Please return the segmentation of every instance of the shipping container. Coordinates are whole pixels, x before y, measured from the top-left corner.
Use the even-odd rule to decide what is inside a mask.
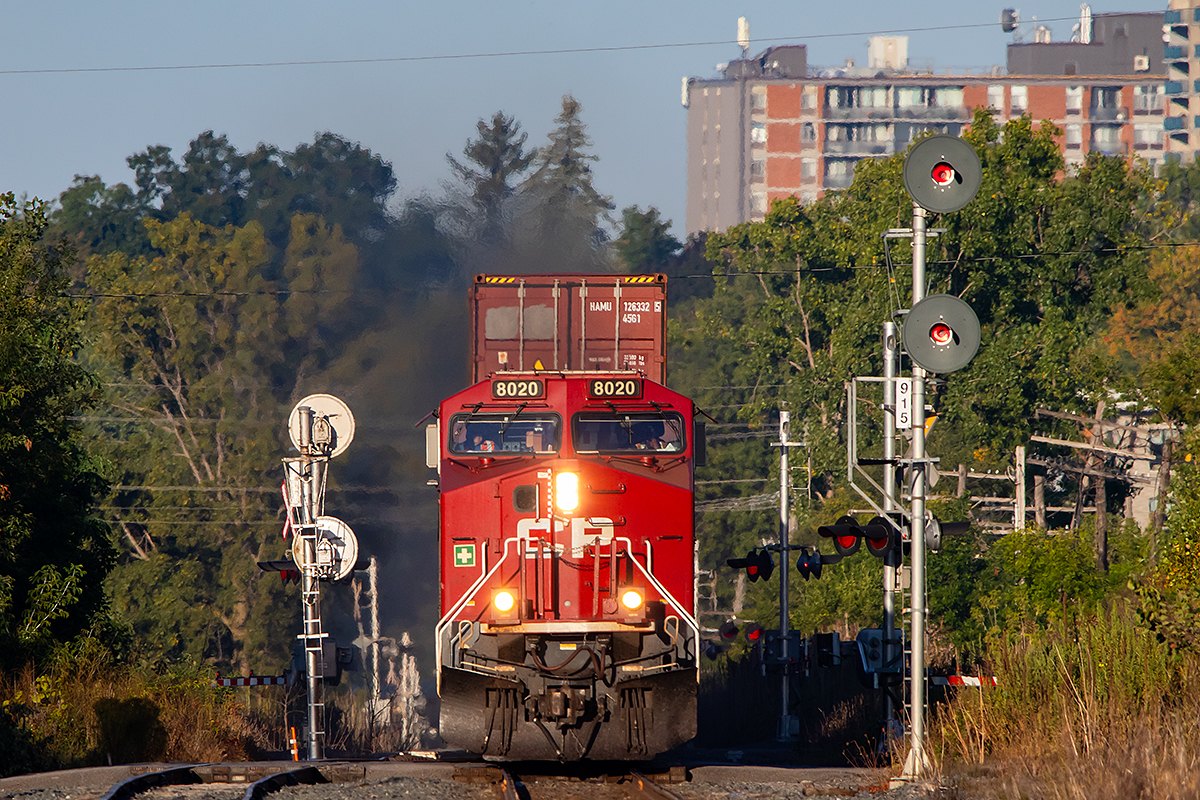
[[[662,274],[640,275],[562,275],[476,276],[470,298],[472,329],[472,382],[482,381],[494,373],[509,370],[601,371],[636,370],[657,383],[666,383],[666,276]]]

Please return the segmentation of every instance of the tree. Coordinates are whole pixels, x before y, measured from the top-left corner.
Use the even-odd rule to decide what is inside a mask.
[[[311,144],[302,143],[290,152],[263,143],[249,153],[240,153],[226,138],[211,131],[201,132],[178,162],[167,147],[157,144],[126,159],[135,176],[135,189],[121,183],[108,187],[97,177],[76,176],[75,184],[60,196],[60,209],[54,216],[55,230],[77,242],[85,255],[120,251],[132,256],[153,254],[144,225],[145,220],[170,221],[185,213],[198,221],[216,227],[259,221],[277,254],[285,250],[290,235],[292,217],[298,213],[319,214],[342,228],[345,237],[360,248],[380,240],[390,221],[386,205],[397,184],[390,165],[360,145],[328,132],[317,134]]]
[[[93,507],[107,488],[96,463],[83,447],[76,415],[96,402],[97,381],[74,360],[81,343],[81,305],[62,297],[71,251],[47,246],[41,241],[47,226],[45,206],[36,201],[22,206],[8,193],[0,195],[0,411],[0,610],[0,664],[10,667],[50,655],[58,646],[87,635],[116,645],[120,630],[112,618],[102,585],[116,557],[107,526],[93,515]]]
[[[1146,294],[1145,263],[1139,248],[1148,232],[1140,199],[1150,188],[1149,177],[1121,160],[1093,156],[1076,172],[1065,174],[1052,126],[1034,127],[1028,118],[1008,122],[1001,131],[986,113],[977,114],[966,137],[980,155],[984,182],[974,201],[963,210],[931,219],[928,226],[947,230],[929,243],[927,291],[959,295],[974,307],[982,325],[983,343],[978,356],[964,370],[940,377],[937,392],[927,396],[940,420],[930,436],[929,452],[948,462],[987,459],[988,468],[1003,467],[1013,445],[1025,441],[1037,405],[1082,411],[1108,391],[1104,371],[1092,368],[1094,344],[1115,301]],[[708,410],[727,409],[721,426],[728,430],[737,418],[750,435],[773,424],[778,408],[790,409],[793,436],[804,439],[811,460],[813,497],[798,498],[793,509],[813,502],[812,517],[824,518],[844,508],[846,386],[851,377],[881,375],[880,323],[893,318],[911,297],[909,249],[892,246],[881,234],[910,223],[912,203],[902,183],[903,156],[859,161],[851,187],[806,205],[791,197],[773,202],[763,222],[738,225],[707,237],[715,288],[713,297],[695,301],[681,319],[673,320],[672,382]],[[701,492],[730,497],[763,492],[757,485],[706,483],[772,473],[774,466],[764,447],[715,442]],[[729,541],[741,546],[764,530],[743,514],[738,519],[702,521],[699,529],[702,566]],[[881,433],[878,386],[860,387],[858,444],[861,455],[877,453]],[[942,607],[960,609],[965,599],[947,593]]]
[[[538,254],[544,269],[574,271],[607,267],[604,246],[609,239],[603,225],[615,207],[610,198],[599,193],[594,186],[591,164],[599,159],[588,151],[592,142],[581,119],[582,105],[569,94],[562,99],[562,111],[556,119],[556,128],[550,133],[548,143],[538,150],[535,172],[523,187],[523,193],[532,203],[530,213],[542,252]]]
[[[112,577],[113,596],[153,654],[167,659],[187,655],[240,669],[281,665],[288,655],[296,609],[276,580],[259,575],[255,562],[281,557],[285,545],[278,537],[283,422],[311,379],[334,368],[353,324],[357,250],[318,216],[296,215],[277,281],[266,277],[272,254],[260,225],[211,227],[184,215],[170,222],[147,223],[156,256],[131,258],[118,252],[89,261],[89,287],[99,295],[89,320],[97,339],[86,355],[111,385],[112,416],[96,434],[122,472],[111,503],[126,555]]]
[[[505,208],[518,189],[513,181],[533,163],[534,153],[524,150],[527,137],[513,117],[506,117],[502,111],[497,111],[489,123],[481,118],[477,124],[478,138],[468,141],[463,150],[464,161],[460,161],[448,154],[447,159],[454,174],[466,191],[467,199],[472,214],[479,216],[469,228],[474,230],[468,235],[484,244],[496,244],[505,240]]]
[[[630,273],[653,272],[665,272],[683,246],[669,231],[671,220],[662,220],[658,210],[652,206],[644,212],[637,206],[630,206],[622,210],[621,233],[613,245],[625,271]]]

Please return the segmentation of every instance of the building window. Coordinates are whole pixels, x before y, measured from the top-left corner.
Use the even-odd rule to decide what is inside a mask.
[[[767,106],[767,97],[765,87],[754,87],[751,91],[751,107],[753,111],[765,111]]]
[[[1024,113],[1028,109],[1027,92],[1027,86],[1011,86],[1011,113],[1015,115]]]
[[[767,194],[763,192],[751,192],[751,201],[752,213],[759,215],[764,215],[767,211],[768,207]]]
[[[753,181],[761,181],[765,180],[765,163],[766,165],[765,159],[760,158],[756,158],[751,161],[750,174]]]
[[[813,86],[804,86],[801,98],[801,108],[808,110],[816,109],[817,105],[817,87]]]
[[[1161,83],[1157,85],[1140,85],[1134,87],[1133,98],[1135,113],[1145,113],[1155,111],[1161,111],[1163,107],[1164,87]]]
[[[961,108],[964,104],[962,87],[941,87],[935,90],[930,90],[931,97],[929,105],[944,108]]]
[[[987,88],[987,103],[989,108],[996,111],[1004,111],[1004,86],[1000,85],[989,85]]]
[[[801,139],[802,143],[814,143],[817,141],[815,123],[806,122],[801,124]]]
[[[1074,149],[1080,148],[1082,141],[1082,125],[1078,123],[1067,123],[1065,126],[1065,141],[1067,148]]]
[[[801,178],[802,182],[814,182],[817,176],[817,162],[815,158],[805,158],[801,160]]]
[[[1109,152],[1117,151],[1121,149],[1119,136],[1120,128],[1115,126],[1092,125],[1092,148]]]
[[[827,91],[826,105],[831,108],[844,109],[848,109],[857,107],[857,90],[853,87],[830,87]]]
[[[1134,140],[1135,144],[1139,149],[1156,148],[1160,148],[1162,144],[1163,129],[1160,123],[1139,123],[1134,125]]]
[[[911,108],[925,105],[923,93],[921,87],[898,87],[896,90],[897,106],[900,108]]]
[[[766,124],[762,122],[751,122],[751,142],[755,144],[765,144],[767,140],[767,135]]]
[[[867,108],[872,108],[881,109],[890,107],[888,96],[888,92],[886,87],[863,87],[860,93],[860,106]]]
[[[1119,87],[1095,87],[1092,91],[1092,109],[1116,109],[1119,104]]]
[[[827,181],[838,181],[848,179],[852,174],[852,162],[844,160],[827,160],[825,167],[825,174]]]
[[[1082,108],[1083,90],[1082,86],[1068,86],[1066,89],[1066,109],[1068,114],[1079,114]]]

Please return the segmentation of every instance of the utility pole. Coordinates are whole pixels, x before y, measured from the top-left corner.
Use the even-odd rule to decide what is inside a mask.
[[[789,441],[790,425],[790,412],[781,410],[779,419],[780,477],[779,551],[781,556],[780,583],[780,646],[785,660],[781,676],[781,711],[777,734],[779,740],[789,740],[797,736],[799,731],[798,718],[790,713],[790,684],[791,676],[787,668],[790,651],[790,608],[789,587],[790,557],[790,501],[789,448],[800,444]]]

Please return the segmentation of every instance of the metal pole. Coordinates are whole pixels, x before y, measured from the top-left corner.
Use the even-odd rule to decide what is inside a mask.
[[[790,412],[781,410],[779,423],[780,441],[780,508],[779,531],[781,561],[780,568],[780,644],[785,665],[781,676],[781,712],[777,735],[778,740],[792,739],[793,717],[790,713],[790,675],[786,667],[787,659],[790,655],[790,609],[789,604],[790,538],[789,472],[788,463]]]
[[[896,507],[896,470],[893,461],[896,454],[896,386],[895,381],[899,356],[898,328],[894,321],[883,322],[884,407],[883,471],[884,511],[893,511]],[[897,581],[897,567],[885,561],[883,572],[883,664],[891,664],[895,654],[892,642],[895,638],[895,597]],[[885,738],[889,735],[895,710],[891,692],[885,692]]]
[[[912,431],[911,548],[911,649],[912,657],[910,681],[911,730],[911,749],[904,771],[905,777],[917,777],[927,770],[928,762],[924,752],[925,674],[924,638],[925,630],[925,546],[924,535],[925,513],[925,369],[913,364],[912,406],[913,412]],[[912,304],[914,308],[925,296],[926,210],[913,202],[913,231]]]

